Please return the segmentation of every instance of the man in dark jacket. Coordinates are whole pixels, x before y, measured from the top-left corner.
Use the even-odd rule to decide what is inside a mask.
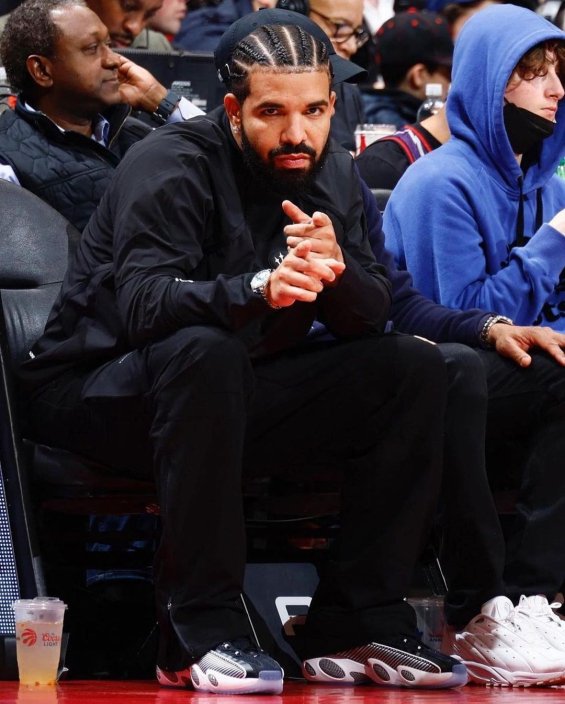
[[[344,682],[449,688],[466,682],[465,666],[423,645],[415,635],[415,616],[404,597],[438,500],[446,377],[443,361],[435,346],[408,336],[383,335],[390,308],[390,284],[370,252],[359,184],[349,153],[328,139],[335,95],[331,89],[330,62],[337,82],[350,72],[316,24],[301,15],[268,9],[259,22],[248,15],[229,29],[216,51],[216,63],[229,90],[223,110],[154,132],[126,155],[82,238],[45,331],[20,373],[33,437],[90,455],[123,471],[154,473],[161,507],[162,535],[154,569],[161,638],[157,676],[165,685],[192,683],[198,690],[231,693],[282,691],[282,671],[276,662],[255,647],[240,597],[246,553],[241,500],[241,472],[259,468],[269,471],[337,464],[344,470],[341,529],[337,548],[314,596],[306,624],[305,674],[314,681],[336,681],[330,674],[347,662]],[[308,337],[314,323],[322,323],[335,339],[317,342]]]
[[[78,228],[82,230],[106,189],[117,165],[129,147],[150,131],[144,124],[128,119],[132,107],[154,115],[156,127],[172,115],[176,99],[145,70],[113,52],[108,45],[108,30],[95,13],[80,0],[29,0],[12,12],[0,41],[0,51],[10,83],[19,95],[15,111],[5,111],[0,118],[0,177],[22,185],[50,204]],[[185,100],[180,107],[184,116],[189,116],[195,107]]]

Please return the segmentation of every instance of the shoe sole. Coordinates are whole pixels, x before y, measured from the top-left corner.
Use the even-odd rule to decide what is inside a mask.
[[[464,661],[468,671],[471,682],[477,684],[488,686],[511,687],[538,687],[559,685],[565,683],[565,672],[541,673],[536,673],[519,671],[513,672],[479,663],[470,661]]]
[[[190,673],[190,668],[176,672],[165,671],[158,667],[156,669],[156,676],[158,683],[162,686],[172,688],[180,688],[185,689],[190,688],[191,684]]]
[[[216,670],[210,669],[205,672],[196,664],[191,666],[191,679],[194,689],[201,692],[224,694],[250,694],[254,693],[271,694],[278,694],[282,692],[283,686],[283,678],[280,671],[262,671],[257,678],[237,678],[228,676]]]
[[[370,678],[366,675],[364,664],[354,660],[346,658],[331,658],[323,657],[305,660],[301,668],[305,679],[311,682],[351,685],[363,684],[369,682]]]
[[[468,680],[467,670],[464,664],[456,664],[451,672],[443,673],[432,673],[405,666],[400,666],[395,670],[381,660],[370,658],[365,663],[343,658],[312,658],[304,662],[302,669],[305,679],[312,682],[323,683],[355,685],[370,682],[382,686],[391,686],[409,688],[421,688],[432,689],[453,688],[465,685]]]
[[[435,689],[454,688],[464,686],[468,681],[468,673],[465,664],[455,664],[450,672],[428,672],[400,664],[395,670],[381,660],[369,658],[365,666],[365,672],[375,684],[383,686],[394,686],[408,688]]]

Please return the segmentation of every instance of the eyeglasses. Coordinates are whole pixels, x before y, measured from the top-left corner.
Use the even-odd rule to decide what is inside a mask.
[[[333,33],[328,36],[337,44],[343,44],[353,37],[358,48],[362,47],[369,39],[369,33],[365,28],[361,26],[354,28],[348,23],[340,22],[328,17],[310,7],[310,12],[315,14],[322,18],[329,25],[333,25]]]

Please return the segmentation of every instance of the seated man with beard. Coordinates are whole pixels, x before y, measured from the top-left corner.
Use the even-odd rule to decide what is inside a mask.
[[[155,584],[160,633],[157,675],[161,683],[223,693],[281,692],[283,673],[277,662],[256,647],[241,599],[246,546],[240,482],[244,473],[335,466],[343,471],[341,531],[308,612],[304,671],[310,680],[328,681],[326,671],[347,664],[347,681],[414,687],[453,687],[467,682],[466,666],[423,645],[416,636],[414,612],[404,599],[436,507],[441,477],[446,368],[437,347],[409,336],[384,335],[391,302],[390,283],[370,252],[358,178],[350,154],[328,138],[335,97],[331,85],[350,76],[351,66],[335,53],[328,37],[307,17],[280,10],[268,10],[239,19],[222,37],[215,61],[228,90],[222,110],[155,131],[127,153],[82,238],[44,332],[20,372],[32,437],[79,452],[126,471],[155,476],[161,510],[162,535],[155,561]],[[324,325],[334,339],[313,341],[308,335],[315,321]]]

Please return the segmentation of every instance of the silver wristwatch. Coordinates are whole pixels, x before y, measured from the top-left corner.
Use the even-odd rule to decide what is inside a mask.
[[[483,325],[479,336],[481,342],[486,348],[490,348],[492,346],[488,340],[490,331],[492,327],[496,324],[501,323],[509,325],[514,325],[513,321],[508,317],[501,315],[497,315],[493,314],[488,317],[485,321]]]
[[[250,285],[253,292],[261,296],[272,309],[279,309],[280,307],[275,305],[268,299],[266,290],[272,271],[271,269],[264,269],[254,274],[253,278],[251,280]]]

